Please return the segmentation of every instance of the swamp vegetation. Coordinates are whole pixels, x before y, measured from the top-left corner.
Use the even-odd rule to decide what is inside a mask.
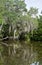
[[[29,10],[27,10],[25,1],[23,0],[0,0],[0,65],[42,65],[42,13],[41,11],[41,15],[38,16],[38,9],[36,8],[31,7]]]

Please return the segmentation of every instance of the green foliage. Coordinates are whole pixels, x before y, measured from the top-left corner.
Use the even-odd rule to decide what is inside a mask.
[[[37,29],[33,31],[33,36],[31,36],[31,40],[40,41],[42,41],[42,16],[40,16],[40,18],[38,20],[38,29]]]
[[[35,16],[36,16],[38,12],[38,9],[36,8],[31,7],[28,13],[30,14],[28,15]]]
[[[36,8],[31,7],[29,11],[27,11],[25,2],[23,1],[25,0],[0,0],[0,24],[4,23],[2,27],[2,33],[3,37],[6,36],[4,37],[9,36],[15,35],[14,34],[13,30],[14,31],[13,27],[15,26],[16,31],[17,30],[16,34],[18,31],[18,35],[20,31],[23,32],[24,32],[23,34],[23,35],[21,35],[24,39],[25,35],[26,34],[24,34],[26,32],[24,31],[25,27],[29,28],[27,30],[29,30],[29,32],[27,31],[26,36],[27,35],[26,37],[29,38],[27,37],[28,35],[27,34],[28,33],[30,32],[32,35],[29,35],[33,37],[33,38],[40,39],[37,37],[41,36],[39,37],[42,38],[42,36],[39,35],[42,35],[42,16],[40,16],[40,19],[39,17],[37,21],[37,17],[38,9]],[[9,31],[9,27],[11,26],[11,32]],[[18,26],[19,24],[19,28]],[[6,32],[7,30],[7,34]],[[8,33],[10,32],[10,34]],[[38,28],[38,29],[37,30],[37,28]],[[36,35],[36,33],[37,33],[37,34]]]
[[[12,27],[12,26],[15,27],[11,24],[14,24],[20,21],[21,21],[21,17],[23,16],[23,12],[27,11],[26,10],[26,6],[24,0],[3,0],[5,1],[1,0],[0,3],[1,7],[0,5],[0,11],[1,15],[0,13],[1,17],[0,15],[1,19],[0,17],[0,23],[2,20],[2,23],[4,19],[4,24],[7,24]],[[2,29],[2,31],[4,27],[4,32],[1,34],[4,35],[6,33],[7,29],[7,25],[3,25]],[[11,28],[11,33],[10,33],[12,36],[12,30]],[[8,34],[8,31],[7,34],[5,36],[9,35]],[[9,26],[8,29],[9,31]],[[1,3],[2,3],[2,4],[1,5]]]
[[[4,17],[5,21],[6,23],[6,21],[10,23],[15,22],[17,22],[20,16],[22,15],[26,8],[24,7],[26,6],[24,2],[24,0],[20,1],[22,0],[3,0],[5,1],[1,0],[0,3],[0,12],[3,17]],[[13,14],[14,14],[14,15],[13,16]],[[7,18],[7,19],[6,20],[6,18]],[[10,20],[7,20],[8,19]]]
[[[2,31],[1,31],[3,38],[9,36],[9,24],[3,24]]]

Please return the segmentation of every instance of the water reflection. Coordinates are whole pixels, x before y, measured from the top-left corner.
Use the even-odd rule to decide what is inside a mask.
[[[19,42],[15,41],[14,42],[12,41],[6,41],[8,42],[4,42],[5,43],[7,44],[5,45],[1,44],[3,45],[1,45],[3,48],[2,52],[0,51],[1,56],[0,61],[4,63],[0,64],[1,65],[7,65],[5,64],[10,65],[42,65],[42,42],[26,42],[22,41],[22,42],[17,41]],[[1,42],[0,43],[3,43],[3,42]]]
[[[39,62],[35,62],[31,64],[29,65],[39,65]]]

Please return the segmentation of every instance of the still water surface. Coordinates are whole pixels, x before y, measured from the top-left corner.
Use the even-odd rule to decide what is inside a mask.
[[[3,50],[2,51],[0,51],[0,65],[42,65],[42,42],[24,42],[23,40],[22,42],[16,42],[17,41],[13,42],[13,41],[8,41],[8,42],[0,42],[0,43],[6,43],[7,45],[4,45],[4,44],[0,45],[0,47],[2,47]],[[9,45],[9,46],[8,46]]]

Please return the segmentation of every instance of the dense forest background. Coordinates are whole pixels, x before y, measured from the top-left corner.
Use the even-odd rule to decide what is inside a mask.
[[[20,37],[23,32],[23,35],[21,36],[27,36],[28,39],[28,35],[30,39],[33,40],[40,40],[38,41],[42,40],[42,15],[39,15],[38,14],[38,9],[36,8],[31,7],[30,10],[28,10],[26,9],[26,5],[24,0],[11,0],[13,1],[9,0],[0,0],[0,35],[1,33],[0,37],[4,38],[8,36],[8,37],[12,36],[10,37],[16,38],[20,38]],[[40,13],[42,14],[42,12]],[[25,34],[26,34],[27,35],[25,35]]]

